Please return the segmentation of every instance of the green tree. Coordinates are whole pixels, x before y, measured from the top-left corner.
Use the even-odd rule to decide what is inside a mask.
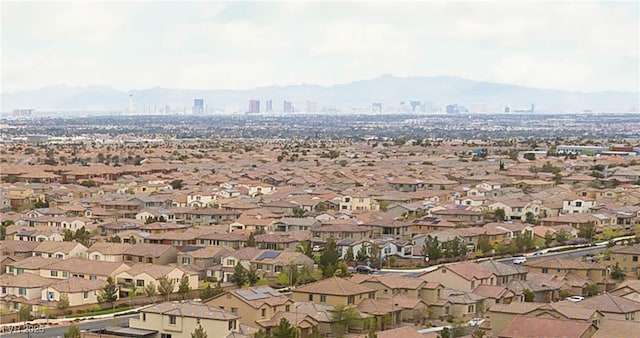
[[[98,301],[101,303],[111,303],[113,308],[114,303],[118,298],[118,288],[112,276],[108,276],[107,279],[107,283],[100,291],[98,297]]]
[[[437,236],[433,237],[430,235],[426,235],[423,247],[423,254],[428,257],[430,261],[435,261],[441,258],[442,254],[440,247],[440,243],[438,240]]]
[[[366,247],[363,242],[358,251],[356,256],[356,260],[359,262],[362,262],[368,259],[368,254],[366,250]]]
[[[340,256],[335,242],[333,239],[329,239],[326,244],[325,249],[320,256],[319,266],[322,271],[324,277],[329,277],[334,275],[337,267],[337,262]]]
[[[217,281],[215,287],[213,288],[211,287],[211,283],[207,283],[205,287],[202,289],[200,298],[204,300],[212,298],[224,292],[224,290],[221,285],[220,281]]]
[[[379,247],[376,243],[372,243],[370,247],[370,254],[369,258],[370,262],[370,266],[374,268],[379,269],[381,268],[381,252]]]
[[[74,324],[72,324],[69,328],[65,334],[64,332],[64,338],[81,338],[81,330]]]
[[[183,188],[183,180],[179,179],[175,180],[173,180],[170,184],[173,190],[179,190]]]
[[[560,229],[556,234],[556,242],[561,244],[562,243],[566,242],[568,239],[569,235],[564,229]]]
[[[204,330],[200,324],[197,326],[193,333],[191,333],[191,338],[206,338],[208,337],[206,332]]]
[[[535,153],[525,153],[523,157],[528,160],[532,161],[536,159]]]
[[[545,233],[544,240],[544,242],[546,247],[550,247],[553,241],[553,235],[550,230]]]
[[[374,318],[370,318],[367,324],[369,329],[368,330],[367,338],[376,338],[378,337],[376,333],[377,327],[376,319]]]
[[[588,239],[586,240],[590,241],[592,240],[595,233],[595,224],[590,222],[585,225],[580,227],[580,229],[578,235],[581,238]]]
[[[149,297],[152,298],[152,302],[154,296],[157,295],[157,289],[155,284],[152,280],[151,282],[144,286],[144,294]]]
[[[252,286],[253,286],[259,281],[260,277],[257,272],[256,268],[252,265],[251,265],[246,274],[246,276],[248,283]]]
[[[313,259],[314,257],[313,248],[310,241],[309,240],[305,240],[299,243],[301,244],[297,247],[297,249],[298,252],[302,252],[304,254],[308,257]]]
[[[239,287],[242,287],[247,284],[248,280],[247,273],[246,269],[238,262],[235,267],[234,269],[234,273],[232,277],[233,281],[234,284]]]
[[[347,334],[349,332],[349,328],[355,323],[355,321],[361,318],[356,308],[343,305],[336,305],[332,313],[332,317],[335,327],[331,330],[341,335]]]
[[[175,281],[166,277],[160,277],[162,278],[158,279],[158,283],[159,283],[157,288],[160,295],[164,296],[166,301],[168,301],[175,287]]]
[[[19,309],[18,316],[20,321],[28,321],[32,319],[30,305],[24,304],[22,304]]]
[[[297,207],[293,209],[293,216],[296,217],[302,217],[304,215],[305,211],[304,209],[300,207]]]
[[[65,293],[61,293],[60,296],[57,306],[60,309],[66,309],[70,306],[69,299],[68,295]]]
[[[184,300],[186,296],[189,292],[191,289],[189,281],[189,277],[185,274],[183,274],[183,275],[178,286],[178,291],[181,295],[182,299]]]
[[[328,209],[325,203],[324,202],[320,202],[314,206],[314,210],[318,212],[323,212],[327,210]]]
[[[534,224],[536,223],[536,219],[534,213],[529,211],[528,213],[527,211],[525,218],[526,216],[525,223]]]
[[[300,332],[297,328],[293,326],[284,318],[282,318],[277,326],[274,327],[273,332],[273,338],[300,338]]]
[[[610,277],[616,280],[621,281],[625,279],[626,275],[622,269],[620,268],[618,263],[617,263],[611,268]]]
[[[496,221],[501,222],[505,220],[506,218],[506,214],[504,209],[502,208],[497,208],[494,213],[495,213],[495,217],[494,215]]]
[[[585,294],[588,296],[594,296],[598,294],[599,292],[598,288],[596,284],[592,283],[593,284],[588,284],[584,289]]]
[[[532,290],[528,289],[525,289],[523,290],[524,294],[525,302],[534,302],[535,298],[535,294]]]
[[[93,180],[86,180],[82,182],[81,181],[80,185],[90,188],[91,187],[96,187],[97,185],[97,183]]]
[[[250,233],[247,239],[246,244],[247,247],[256,247],[256,242],[255,237],[253,232],[251,233]]]
[[[489,236],[485,234],[479,236],[477,243],[477,249],[481,251],[483,253],[487,253],[491,251],[492,247],[490,243]]]
[[[346,252],[344,258],[344,260],[348,262],[352,262],[355,258],[354,256],[353,247],[349,247]]]

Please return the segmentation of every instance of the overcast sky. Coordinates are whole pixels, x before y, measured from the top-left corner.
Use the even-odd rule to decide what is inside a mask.
[[[331,85],[376,77],[383,74],[402,76],[458,76],[470,79],[538,87],[585,91],[608,90],[639,91],[640,79],[640,17],[638,1],[538,2],[329,2],[228,3],[224,2],[115,2],[20,3],[1,0],[2,22],[2,92],[36,89],[52,84],[85,85],[107,85],[121,90],[142,89],[156,86],[195,89],[244,89],[270,85],[307,84]]]

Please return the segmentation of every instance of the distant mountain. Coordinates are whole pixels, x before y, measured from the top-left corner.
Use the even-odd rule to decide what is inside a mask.
[[[260,87],[248,90],[194,90],[154,88],[124,92],[105,86],[72,87],[63,85],[48,86],[37,90],[1,94],[1,108],[4,113],[21,108],[32,108],[38,111],[128,111],[129,94],[133,94],[135,112],[163,111],[167,104],[173,110],[191,110],[194,98],[204,98],[207,110],[246,111],[249,99],[258,99],[262,101],[261,109],[265,109],[265,100],[272,99],[274,111],[282,111],[284,100],[291,101],[298,110],[305,110],[307,101],[316,101],[319,111],[326,107],[332,107],[340,111],[351,111],[354,107],[358,111],[365,111],[374,102],[381,102],[385,110],[395,110],[402,101],[428,101],[441,108],[449,104],[479,107],[487,107],[488,112],[501,112],[506,105],[516,109],[525,109],[534,103],[538,112],[576,112],[587,110],[609,112],[621,112],[638,111],[640,107],[640,93],[613,91],[589,92],[575,92],[560,90],[531,88],[505,84],[475,81],[454,77],[397,77],[390,75],[384,75],[377,78],[330,86],[302,85]]]

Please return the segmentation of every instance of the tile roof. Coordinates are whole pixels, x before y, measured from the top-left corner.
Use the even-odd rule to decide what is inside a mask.
[[[342,296],[355,295],[372,292],[376,291],[375,290],[342,278],[334,277],[329,278],[312,283],[296,288],[294,292],[322,294]]]
[[[592,327],[592,323],[588,321],[579,321],[560,319],[533,317],[516,316],[502,332],[497,336],[501,338],[529,338],[546,337],[569,338],[577,338],[582,337]]]
[[[441,267],[441,269],[447,269],[451,271],[468,280],[472,280],[473,278],[480,279],[485,279],[489,278],[494,275],[492,272],[485,269],[476,263],[470,262],[461,262],[463,263],[452,264],[445,267]]]
[[[125,251],[124,254],[129,255],[137,256],[154,257],[159,257],[164,254],[168,250],[174,247],[170,245],[161,244],[139,243],[134,244]]]
[[[545,258],[529,261],[524,265],[527,266],[541,268],[558,268],[563,269],[586,270],[592,269],[603,270],[607,268],[598,264],[580,261],[579,260],[556,258],[558,257],[551,257],[549,258]]]
[[[69,293],[89,291],[93,291],[102,289],[107,283],[106,281],[97,279],[95,280],[90,280],[82,278],[73,277],[66,279],[60,280],[50,285],[50,287],[60,292]]]
[[[580,302],[576,303],[576,305],[596,309],[603,312],[614,313],[620,313],[620,314],[640,311],[640,303],[623,297],[613,295],[609,293],[605,293],[597,296],[587,298]]]
[[[8,275],[6,274],[0,275],[0,286],[7,287],[12,287],[35,288],[47,286],[51,284],[57,280],[49,278],[42,277],[39,275],[28,273],[17,275]]]
[[[411,289],[417,289],[425,283],[423,280],[416,278],[411,278],[405,277],[401,275],[396,274],[370,275],[358,274],[353,276],[350,280],[356,283],[360,284],[366,282],[377,282],[382,284],[392,289],[402,288]]]
[[[133,244],[123,243],[97,242],[96,242],[89,248],[88,252],[99,252],[106,255],[117,255],[124,254]]]
[[[241,317],[225,311],[217,307],[194,301],[174,302],[166,302],[154,305],[141,309],[140,312],[147,313],[154,313],[166,315],[174,315],[182,317],[186,317],[228,321],[226,320],[238,319]]]
[[[591,338],[611,338],[615,337],[624,338],[637,336],[640,331],[640,322],[636,321],[622,320],[618,320],[608,319],[602,323],[598,330]]]

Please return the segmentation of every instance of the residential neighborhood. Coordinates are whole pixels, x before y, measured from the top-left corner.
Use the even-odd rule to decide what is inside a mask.
[[[573,337],[593,337],[610,327],[608,321],[628,321],[640,325],[637,281],[640,271],[640,165],[633,156],[548,156],[538,159],[514,154],[509,146],[492,145],[491,153],[474,153],[474,149],[489,149],[482,140],[438,141],[438,146],[419,145],[414,141],[382,145],[368,141],[341,143],[286,141],[231,153],[215,143],[196,141],[179,144],[176,149],[209,146],[205,156],[188,152],[178,161],[173,154],[176,146],[136,144],[82,145],[87,166],[30,163],[38,153],[60,161],[78,146],[19,144],[3,145],[1,198],[7,203],[2,212],[0,300],[2,324],[88,315],[95,311],[140,308],[125,330],[109,326],[84,333],[122,336],[126,332],[141,337],[189,337],[196,326],[222,337],[269,337],[286,322],[303,337],[357,336],[371,332],[410,330],[415,333],[431,328],[500,337],[520,337],[524,328],[541,326],[566,330]],[[114,165],[113,159],[123,148],[144,159],[144,163]],[[278,159],[286,153],[297,157],[289,162]],[[327,149],[334,149],[333,159],[325,156]]]

